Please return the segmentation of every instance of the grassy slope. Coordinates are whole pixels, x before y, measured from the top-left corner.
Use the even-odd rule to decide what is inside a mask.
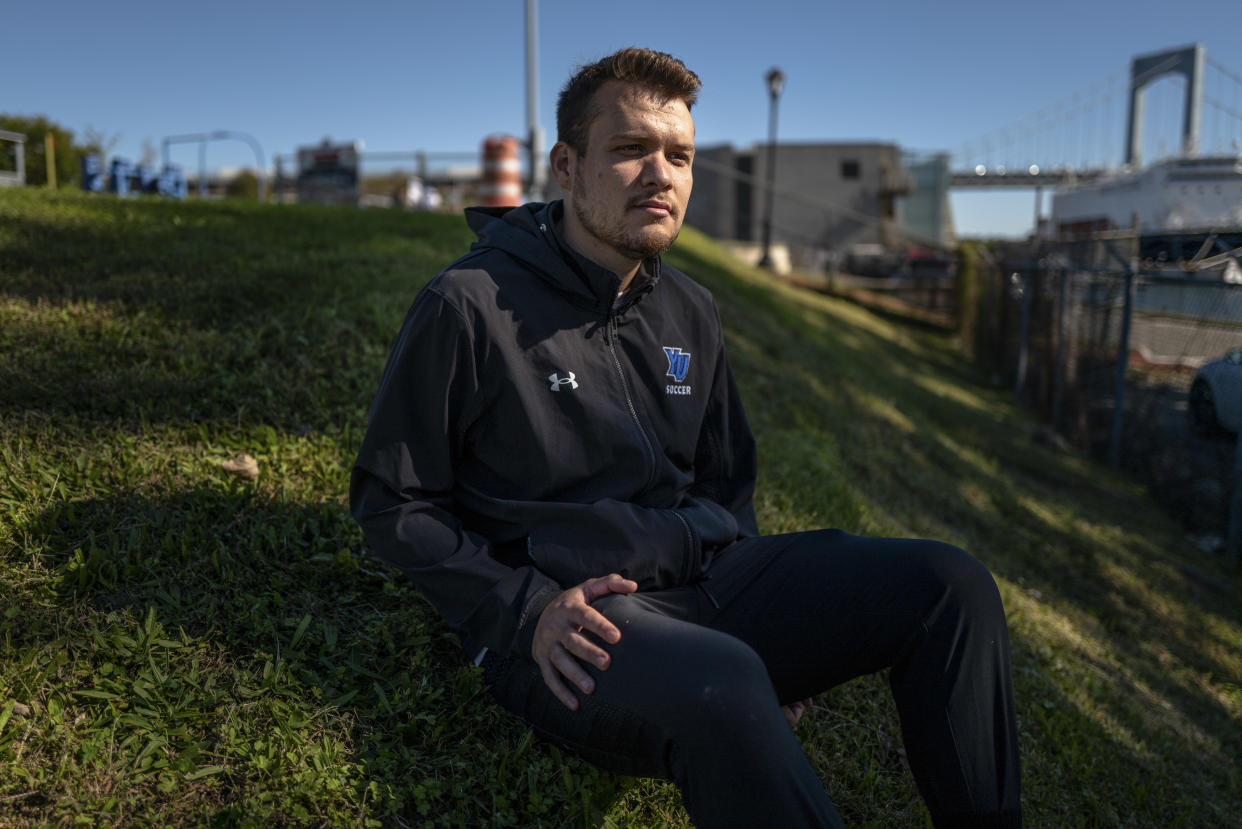
[[[367,558],[344,508],[346,475],[389,342],[416,288],[468,242],[460,219],[383,212],[160,203],[0,190],[0,823],[358,823],[395,814],[436,825],[659,825],[684,821],[671,786],[608,777],[534,740],[499,713],[424,602]],[[1242,616],[1238,570],[1194,549],[1135,487],[1087,462],[1034,447],[1029,419],[977,379],[943,340],[880,319],[850,305],[769,284],[688,231],[669,258],[715,290],[729,331],[731,354],[761,448],[760,519],[768,532],[835,524],[855,531],[944,537],[977,553],[997,575],[1011,620],[1029,825],[1220,826],[1242,809]],[[798,730],[849,822],[878,826],[921,826],[922,812],[901,755],[898,727],[882,678],[872,676],[826,694]],[[219,461],[240,450],[257,456],[264,471],[256,484],[221,473]]]

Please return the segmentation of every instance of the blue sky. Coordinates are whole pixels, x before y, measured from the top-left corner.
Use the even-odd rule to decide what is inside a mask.
[[[270,158],[324,138],[361,139],[370,151],[475,152],[486,134],[525,131],[524,0],[435,2],[214,0],[210,3],[138,0],[71,2],[6,4],[0,113],[44,114],[81,134],[86,126],[120,138],[113,153],[137,160],[145,139],[157,146],[164,136],[227,129],[251,133]],[[673,52],[699,73],[705,85],[695,116],[699,143],[746,145],[766,138],[767,94],[762,76],[775,64],[789,77],[780,104],[780,140],[884,140],[915,150],[952,150],[990,133],[1127,70],[1134,55],[1201,42],[1210,56],[1242,76],[1242,3],[1237,0],[982,2],[820,2],[709,0],[652,1],[539,0],[539,112],[544,129],[553,136],[555,93],[573,67],[630,44]],[[955,195],[959,232],[1021,234],[1033,223],[1031,193]],[[253,152],[241,142],[217,142],[208,147],[209,166],[253,165]],[[1101,150],[1121,153],[1122,125],[1101,115],[1091,137]],[[198,150],[183,144],[174,149],[174,160],[193,168]]]

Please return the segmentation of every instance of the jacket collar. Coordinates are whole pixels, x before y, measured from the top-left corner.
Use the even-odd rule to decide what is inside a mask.
[[[645,277],[639,276],[632,283],[621,303],[616,302],[620,281],[616,274],[580,254],[565,243],[556,229],[564,214],[563,201],[549,203],[530,203],[514,208],[470,208],[466,210],[467,223],[478,237],[471,249],[498,248],[524,263],[539,276],[576,304],[592,309],[602,316],[627,310],[653,289],[660,279],[661,262],[658,256],[644,262]]]

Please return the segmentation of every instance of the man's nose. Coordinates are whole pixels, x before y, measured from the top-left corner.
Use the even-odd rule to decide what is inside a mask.
[[[656,152],[648,155],[644,161],[643,174],[641,183],[645,186],[655,186],[663,189],[671,184],[671,165],[662,152]]]

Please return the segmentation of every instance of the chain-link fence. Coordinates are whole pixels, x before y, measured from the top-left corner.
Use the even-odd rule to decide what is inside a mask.
[[[1012,386],[1018,399],[1038,411],[1055,434],[1096,457],[1138,473],[1195,533],[1225,537],[1233,483],[1234,445],[1231,436],[1193,422],[1187,399],[1199,368],[1242,346],[1242,286],[1212,276],[1174,275],[1140,266],[1138,240],[1121,232],[1043,246],[1037,257],[1008,256],[985,263],[979,272],[980,287],[974,341],[975,354],[996,383]],[[1242,404],[1242,368],[1238,369],[1238,400],[1216,399],[1216,406]]]

